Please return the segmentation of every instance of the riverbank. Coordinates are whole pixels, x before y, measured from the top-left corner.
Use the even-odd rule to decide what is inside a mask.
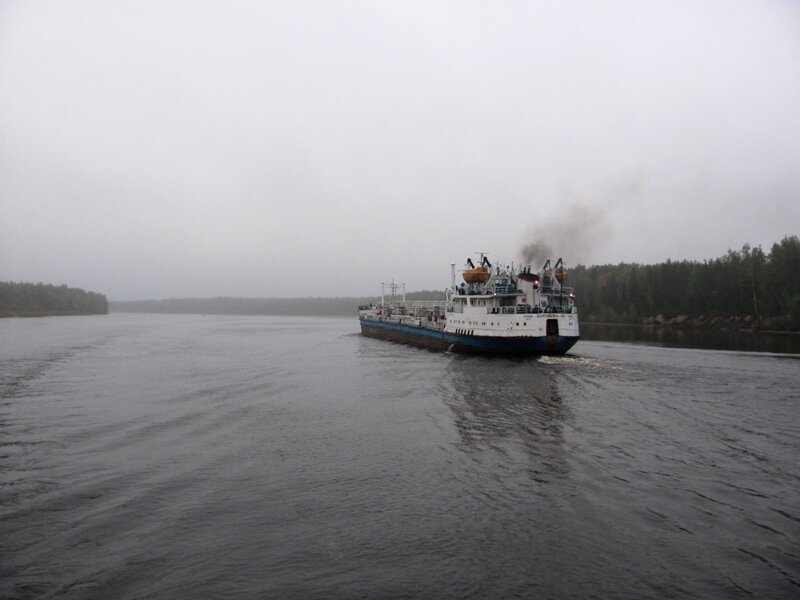
[[[667,318],[662,315],[644,318],[637,322],[623,321],[596,320],[589,316],[581,315],[582,324],[605,325],[628,327],[638,327],[661,328],[684,330],[700,330],[737,331],[745,333],[764,333],[794,335],[800,335],[800,331],[791,320],[782,318],[754,319],[751,315],[739,316],[714,316],[700,315],[696,316],[682,315]]]
[[[767,352],[783,354],[800,354],[800,332],[704,327],[674,327],[658,325],[626,324],[581,322],[581,339],[589,341],[614,342],[675,347],[751,352]]]
[[[91,316],[108,314],[108,312],[85,312],[63,311],[15,311],[0,313],[0,318],[30,318],[45,317],[68,316]]]
[[[55,286],[51,284],[18,282],[0,282],[0,317],[30,317],[53,316],[71,316],[108,313],[108,302],[106,296],[102,294],[77,288],[71,288],[64,285]]]

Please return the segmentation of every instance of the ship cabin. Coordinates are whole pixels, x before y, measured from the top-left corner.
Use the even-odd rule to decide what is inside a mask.
[[[531,336],[548,335],[552,332],[577,330],[577,310],[574,303],[574,291],[566,282],[567,273],[560,258],[552,269],[548,259],[540,273],[532,271],[530,265],[516,269],[512,266],[493,266],[482,256],[481,261],[481,271],[468,261],[464,274],[464,281],[456,286],[454,264],[451,268],[451,288],[447,304],[446,331],[460,334],[487,336]]]
[[[498,266],[486,271],[485,278],[475,279],[475,268],[464,270],[464,282],[452,288],[447,311],[453,313],[476,312],[495,315],[508,314],[571,313],[575,311],[573,288],[566,284],[566,272],[560,258],[554,268],[550,269],[550,260],[546,263],[541,274],[532,272],[530,266],[524,267],[517,272],[511,267],[502,268]]]

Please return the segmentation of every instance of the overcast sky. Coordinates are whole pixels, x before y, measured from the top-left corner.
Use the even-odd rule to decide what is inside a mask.
[[[394,278],[414,289],[447,287],[450,264],[481,250],[504,262],[518,261],[526,243],[549,243],[570,265],[714,258],[748,243],[765,247],[800,230],[800,1],[706,1],[344,2],[143,1],[47,2],[0,0],[0,280],[64,283],[106,293],[113,300],[195,296],[329,296],[379,293],[380,282]]]

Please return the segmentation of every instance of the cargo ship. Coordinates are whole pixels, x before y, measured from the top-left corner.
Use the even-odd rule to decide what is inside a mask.
[[[444,301],[405,301],[405,284],[383,283],[380,303],[359,306],[358,311],[362,335],[411,344],[444,351],[505,355],[563,355],[579,341],[578,313],[573,289],[567,282],[567,271],[561,258],[552,265],[548,259],[539,272],[534,272],[529,264],[517,267],[494,265],[482,253],[477,265],[469,258],[461,274],[463,281],[457,284],[455,263],[451,265],[451,282]]]

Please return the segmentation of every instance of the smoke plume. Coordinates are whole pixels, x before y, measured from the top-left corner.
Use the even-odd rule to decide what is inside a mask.
[[[605,211],[601,208],[578,202],[573,202],[559,208],[553,218],[538,225],[532,230],[531,241],[522,246],[521,255],[525,262],[536,269],[540,268],[546,260],[562,257],[571,264],[589,263],[595,250],[610,236],[610,230]]]

